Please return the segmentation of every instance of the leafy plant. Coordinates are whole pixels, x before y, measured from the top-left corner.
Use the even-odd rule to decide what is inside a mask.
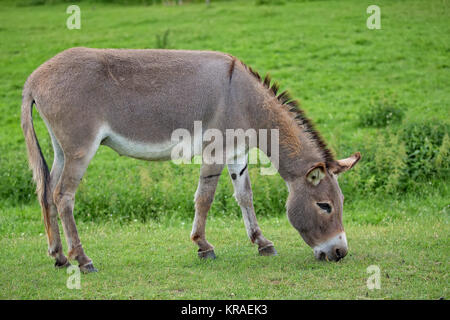
[[[168,38],[170,31],[169,29],[166,29],[162,35],[156,35],[156,48],[160,49],[164,49],[168,48],[169,44]]]
[[[255,3],[257,5],[281,5],[285,3],[283,0],[256,0]]]
[[[368,108],[359,113],[359,124],[364,127],[379,127],[377,128],[385,127],[391,124],[400,122],[404,116],[404,112],[402,108],[398,106],[396,100],[392,98],[388,98],[384,96],[376,100],[372,100]]]
[[[413,181],[419,180],[428,180],[434,177],[443,177],[448,174],[448,169],[450,164],[450,160],[448,156],[449,152],[449,137],[448,139],[449,126],[445,124],[437,122],[433,123],[409,123],[400,131],[400,135],[405,144],[406,151],[408,156],[406,160],[408,177]]]
[[[378,192],[394,193],[408,190],[417,192],[424,183],[449,178],[450,158],[450,140],[448,135],[449,125],[439,122],[427,122],[425,123],[410,123],[398,129],[378,130],[374,136],[365,140],[364,144],[360,148],[363,158],[360,165],[356,166],[351,175],[344,175],[342,179],[344,189],[363,193]]]

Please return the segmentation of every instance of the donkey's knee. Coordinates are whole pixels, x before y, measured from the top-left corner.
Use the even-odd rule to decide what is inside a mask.
[[[209,210],[214,199],[214,194],[203,194],[197,193],[195,197],[195,217],[193,227],[191,234],[191,240],[195,242],[200,245],[202,249],[212,248],[205,239],[205,229],[207,214]]]
[[[249,207],[253,206],[253,199],[251,191],[245,191],[243,192],[235,193],[235,195],[234,195],[237,202],[240,207]]]
[[[72,214],[74,205],[74,194],[66,193],[61,193],[59,189],[57,188],[58,189],[54,191],[53,195],[53,199],[54,203],[58,210],[60,217],[67,214]]]
[[[195,196],[195,209],[199,212],[208,212],[209,209],[214,199],[214,193],[209,192],[207,193],[199,193],[197,192]]]

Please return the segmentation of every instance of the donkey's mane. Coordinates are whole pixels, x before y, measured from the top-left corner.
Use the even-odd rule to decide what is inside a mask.
[[[272,81],[269,74],[265,75],[264,79],[260,76],[258,72],[254,70],[241,61],[242,65],[277,98],[280,103],[279,106],[294,114],[294,119],[297,124],[303,131],[308,133],[312,140],[314,141],[323,157],[326,165],[335,161],[333,154],[326,144],[320,133],[316,130],[312,121],[306,117],[305,112],[301,109],[298,101],[292,98],[287,89],[279,94],[278,95],[279,85],[276,81]]]

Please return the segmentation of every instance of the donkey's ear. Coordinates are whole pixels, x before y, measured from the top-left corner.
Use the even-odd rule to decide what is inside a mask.
[[[332,173],[337,175],[350,169],[354,166],[355,166],[357,162],[361,159],[361,155],[360,152],[356,152],[356,153],[349,157],[344,159],[334,161],[334,162],[329,165],[329,169]]]

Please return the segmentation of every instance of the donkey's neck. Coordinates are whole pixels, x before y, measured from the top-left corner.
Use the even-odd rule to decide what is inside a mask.
[[[284,105],[274,96],[269,93],[264,95],[265,96],[261,105],[255,107],[260,115],[256,120],[258,123],[254,124],[260,129],[278,129],[278,172],[285,181],[291,181],[300,175],[305,174],[311,165],[318,162],[328,162],[321,148],[316,139],[317,133],[311,134],[311,124],[307,125],[293,112],[289,111],[288,106]],[[269,156],[272,162],[276,164],[276,151],[271,149],[273,136],[269,135],[267,143]]]
[[[276,162],[277,168],[283,179],[287,181],[292,181],[297,177],[303,175],[314,163],[321,162],[328,164],[334,162],[334,157],[310,121],[299,108],[297,102],[293,100],[287,91],[278,94],[279,85],[275,82],[272,82],[268,74],[263,80],[259,74],[250,67],[241,62],[240,65],[253,77],[254,81],[252,100],[248,108],[249,121],[253,128],[270,130],[273,129],[278,129],[279,144],[278,153],[278,161],[274,161],[274,153],[271,149],[272,141],[272,136],[269,135],[266,145],[260,140],[258,147],[268,154],[272,162]]]

